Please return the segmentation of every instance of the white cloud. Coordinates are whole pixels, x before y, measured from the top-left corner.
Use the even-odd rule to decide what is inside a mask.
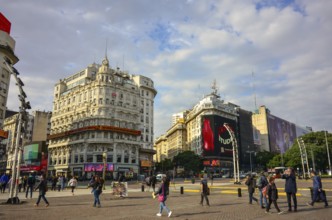
[[[301,0],[288,5],[276,4],[262,5],[257,11],[257,4],[262,1],[190,1],[182,0],[154,1],[145,0],[139,1],[124,0],[116,1],[81,2],[75,1],[36,1],[33,5],[26,1],[10,1],[0,0],[2,11],[12,22],[12,34],[16,41],[16,53],[21,61],[15,66],[22,74],[22,78],[26,85],[26,91],[34,109],[43,107],[49,111],[52,105],[53,86],[58,80],[83,69],[92,62],[101,62],[104,55],[107,40],[111,66],[123,68],[134,74],[147,75],[153,79],[158,91],[155,104],[155,132],[156,136],[166,131],[170,125],[171,115],[191,107],[205,94],[210,92],[210,86],[213,80],[217,79],[222,97],[249,110],[253,110],[254,103],[251,71],[255,71],[255,82],[258,105],[266,105],[273,114],[299,124],[311,126],[315,129],[331,129],[332,115],[331,110],[332,102],[329,96],[332,92],[331,84],[332,80],[331,69],[332,47],[330,40],[332,29],[331,1],[319,1]],[[10,92],[9,108],[14,109],[16,97]]]

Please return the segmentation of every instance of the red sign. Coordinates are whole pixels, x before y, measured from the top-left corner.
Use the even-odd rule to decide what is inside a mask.
[[[0,12],[0,30],[1,30],[8,33],[9,34],[10,34],[11,26],[11,24],[9,20]]]

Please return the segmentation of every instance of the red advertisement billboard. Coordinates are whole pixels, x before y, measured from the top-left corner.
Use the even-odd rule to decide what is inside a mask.
[[[213,115],[207,115],[202,117],[202,140],[203,156],[216,157],[233,157],[233,147],[231,137],[227,130],[224,126],[225,123],[227,123],[236,135],[237,133],[236,122],[233,120],[219,116]]]
[[[9,20],[0,12],[0,30],[1,30],[8,33],[9,34],[10,34],[11,26],[11,24]]]

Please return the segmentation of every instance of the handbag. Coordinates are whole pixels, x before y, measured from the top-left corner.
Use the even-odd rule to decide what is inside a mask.
[[[160,202],[164,202],[164,198],[165,199],[164,195],[158,195],[158,201]]]
[[[266,196],[267,192],[267,186],[266,186],[262,188],[262,192],[263,196]]]

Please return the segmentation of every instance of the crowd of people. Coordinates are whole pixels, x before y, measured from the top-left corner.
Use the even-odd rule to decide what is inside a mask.
[[[22,188],[25,193],[25,197],[32,199],[33,192],[37,190],[39,191],[38,199],[34,205],[37,207],[42,199],[43,199],[47,208],[50,204],[46,197],[46,193],[48,190],[48,181],[51,181],[51,191],[63,191],[67,187],[71,189],[72,196],[74,195],[78,182],[77,178],[73,176],[69,180],[63,175],[54,176],[47,179],[44,174],[38,178],[30,173],[28,176],[19,177],[18,186],[20,192]],[[262,171],[256,179],[253,175],[248,175],[244,183],[248,188],[248,194],[249,204],[253,204],[253,201],[268,213],[270,212],[272,203],[279,214],[285,213],[278,207],[278,190],[275,183],[275,177],[271,176],[267,176]],[[145,179],[145,184],[153,190],[153,197],[158,198],[159,204],[159,211],[156,215],[159,217],[162,216],[163,211],[166,211],[168,217],[172,216],[172,211],[165,205],[169,194],[170,176],[166,176],[162,177],[161,182],[158,189],[155,188],[158,182],[156,176],[153,175]],[[285,180],[285,185],[284,190],[287,196],[288,212],[297,212],[297,207],[298,207],[296,194],[297,190],[296,176],[293,168],[288,168],[280,177]],[[312,200],[306,204],[313,207],[318,198],[319,198],[323,201],[326,207],[328,207],[328,202],[323,191],[321,178],[317,175],[315,171],[311,171],[311,175],[313,183],[312,192]],[[102,194],[105,182],[100,176],[94,174],[88,184],[94,197],[93,207],[101,207],[100,196]],[[201,176],[200,187],[200,200],[199,204],[203,206],[204,200],[207,206],[210,206],[210,202],[208,197],[210,193],[210,189],[208,185],[208,179],[206,174]],[[5,193],[6,188],[10,187],[11,177],[4,173],[0,178],[0,192]],[[119,175],[118,179],[118,183],[125,181],[124,175]],[[259,197],[255,199],[254,194],[257,188]]]

